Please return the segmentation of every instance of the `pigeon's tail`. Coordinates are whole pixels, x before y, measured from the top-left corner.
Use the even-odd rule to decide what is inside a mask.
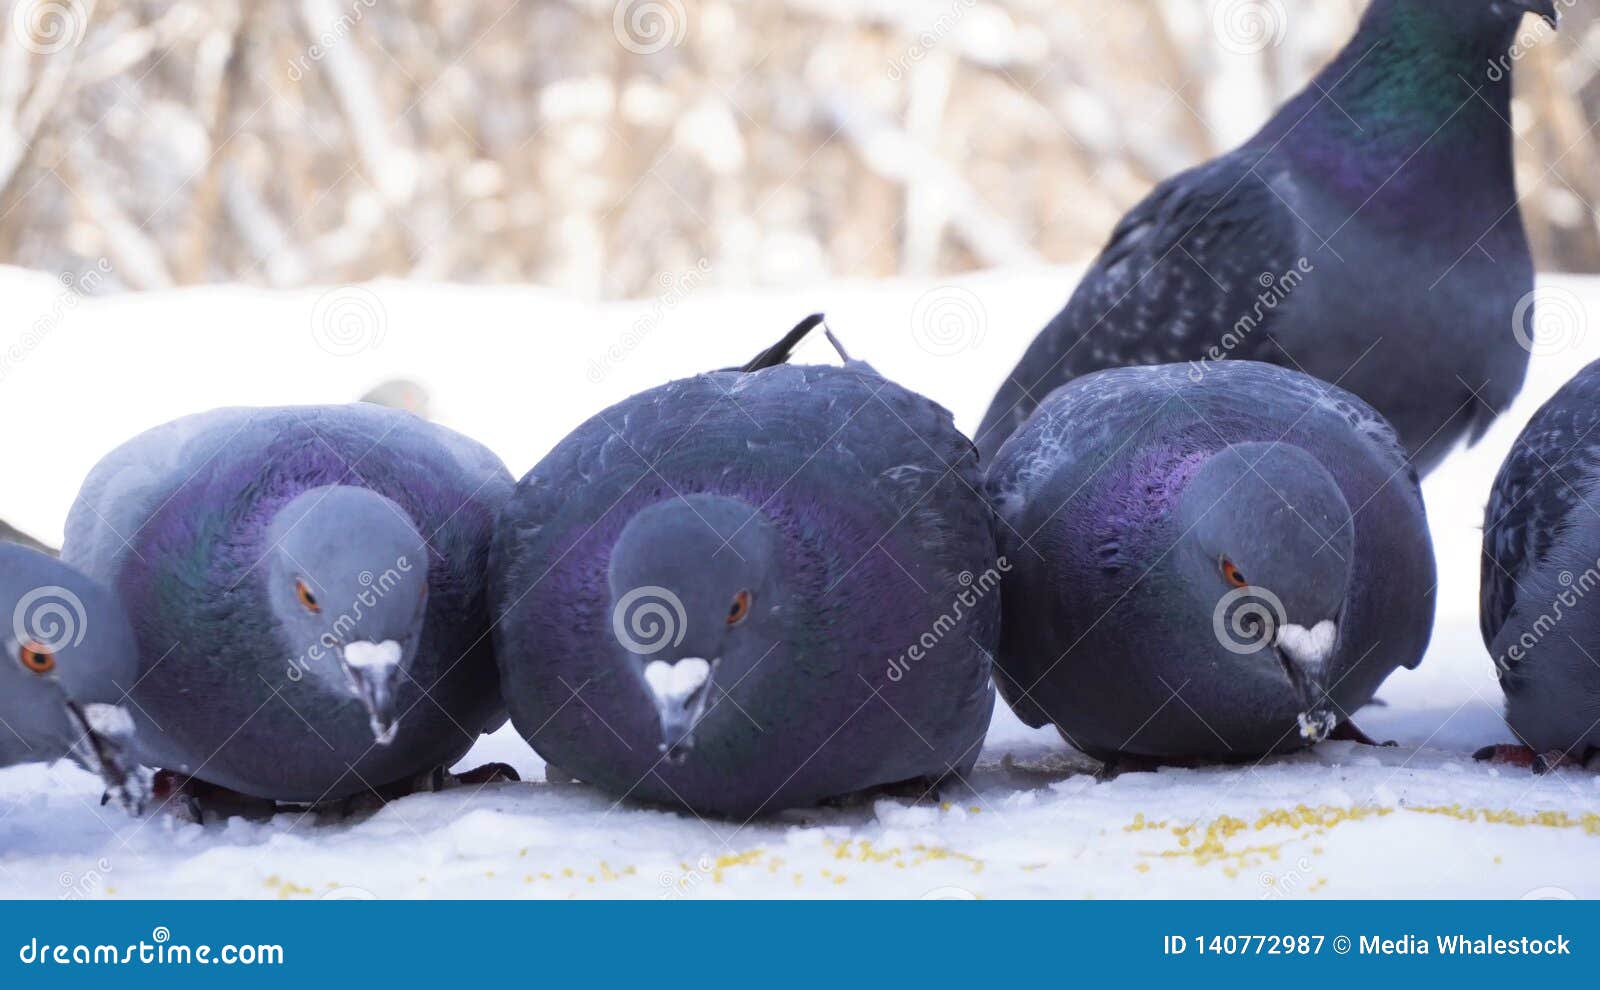
[[[807,317],[786,334],[780,341],[762,352],[755,358],[745,365],[740,370],[746,373],[759,371],[786,364],[794,350],[810,333],[825,322],[825,314],[818,313]]]
[[[853,361],[850,356],[839,340],[830,329],[824,327],[824,331],[826,338],[834,348],[841,360],[848,365]]]

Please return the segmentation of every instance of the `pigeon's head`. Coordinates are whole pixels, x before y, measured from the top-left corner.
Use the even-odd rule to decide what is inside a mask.
[[[135,637],[122,605],[110,591],[59,560],[13,544],[0,543],[0,621],[0,641],[5,655],[0,658],[0,713],[9,731],[0,732],[0,765],[21,762],[52,761],[66,755],[102,777],[109,794],[134,813],[141,807],[146,790],[130,752],[134,724],[124,704],[137,679],[139,662]]]
[[[1327,697],[1329,664],[1339,646],[1340,620],[1350,585],[1354,545],[1352,513],[1337,484],[1320,462],[1300,447],[1282,443],[1242,443],[1226,447],[1206,459],[1184,489],[1180,511],[1186,535],[1177,555],[1185,588],[1203,615],[1196,615],[1222,648],[1214,653],[1234,668],[1218,680],[1219,700],[1229,704],[1228,692],[1236,689],[1241,696],[1260,697],[1263,690],[1283,696],[1300,709],[1300,733],[1310,742],[1320,741],[1334,726],[1332,705]]]
[[[1474,47],[1485,44],[1504,49],[1512,44],[1527,14],[1537,16],[1553,28],[1559,26],[1560,8],[1570,5],[1573,0],[1396,0],[1376,0],[1369,10],[1369,20],[1383,27],[1386,34],[1394,35],[1391,25],[1400,24],[1419,41],[1431,38],[1436,47],[1463,41]]]
[[[405,512],[390,499],[362,487],[332,486],[308,490],[287,503],[276,515],[269,531],[268,598],[272,614],[294,657],[292,675],[354,700],[364,707],[377,743],[392,742],[398,721],[397,698],[421,639],[428,598],[428,546]]]
[[[612,551],[607,575],[611,599],[608,634],[619,644],[621,658],[636,675],[661,727],[660,749],[672,763],[683,763],[695,748],[696,734],[723,694],[747,680],[781,639],[776,628],[784,597],[782,537],[773,525],[751,504],[721,495],[695,494],[654,503],[628,520]],[[731,718],[718,718],[718,723],[735,724]]]

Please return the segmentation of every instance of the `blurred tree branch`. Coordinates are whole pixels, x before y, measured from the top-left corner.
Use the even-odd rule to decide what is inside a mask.
[[[827,277],[953,272],[984,265],[1083,260],[1097,251],[1118,215],[1163,177],[1224,149],[1250,131],[1344,40],[1362,6],[1354,0],[1299,0],[1281,5],[1286,19],[1257,51],[1222,44],[1209,2],[1190,0],[596,0],[463,5],[432,0],[50,0],[8,0],[0,66],[0,261],[77,274],[110,260],[109,290],[232,280],[279,286],[391,276],[546,283],[591,296],[656,295],[669,275],[706,264],[712,283],[771,284]],[[1527,215],[1544,267],[1600,271],[1600,153],[1593,124],[1600,112],[1600,29],[1591,10],[1573,6],[1560,37],[1540,39],[1518,63],[1518,152]],[[38,18],[49,9],[64,18],[56,35]]]

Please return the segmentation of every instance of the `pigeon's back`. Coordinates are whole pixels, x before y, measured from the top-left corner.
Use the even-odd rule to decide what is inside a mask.
[[[510,494],[510,475],[496,455],[460,434],[399,411],[360,402],[352,405],[220,409],[187,416],[142,433],[113,451],[91,471],[68,517],[63,557],[101,580],[113,583],[128,559],[136,554],[140,536],[153,515],[163,510],[184,488],[227,462],[247,461],[266,452],[285,433],[302,433],[305,442],[324,450],[351,483],[361,483],[363,459],[382,444],[392,456],[366,462],[367,476],[393,472],[402,488],[426,481],[426,488],[451,488],[436,526],[464,501],[492,501]]]
[[[182,487],[230,445],[245,442],[259,411],[246,408],[225,408],[188,416],[147,430],[114,450],[92,469],[68,515],[62,557],[100,580],[113,583],[126,560],[133,555],[136,539],[147,521]]]

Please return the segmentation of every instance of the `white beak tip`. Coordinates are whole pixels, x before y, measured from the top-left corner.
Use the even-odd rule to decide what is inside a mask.
[[[368,668],[394,666],[399,664],[403,654],[400,644],[394,640],[386,640],[382,642],[360,641],[351,642],[344,647],[343,654],[346,664],[353,668]]]
[[[1338,625],[1332,620],[1324,620],[1309,628],[1292,624],[1285,624],[1279,627],[1275,645],[1287,653],[1292,660],[1301,665],[1320,666],[1332,655],[1338,639]]]
[[[680,706],[705,684],[711,673],[711,663],[703,658],[685,658],[673,663],[659,660],[650,662],[644,669],[644,677],[659,706],[675,705]]]
[[[84,717],[90,729],[99,735],[111,738],[123,738],[133,734],[133,721],[127,710],[117,705],[101,703],[91,703],[83,706]]]

